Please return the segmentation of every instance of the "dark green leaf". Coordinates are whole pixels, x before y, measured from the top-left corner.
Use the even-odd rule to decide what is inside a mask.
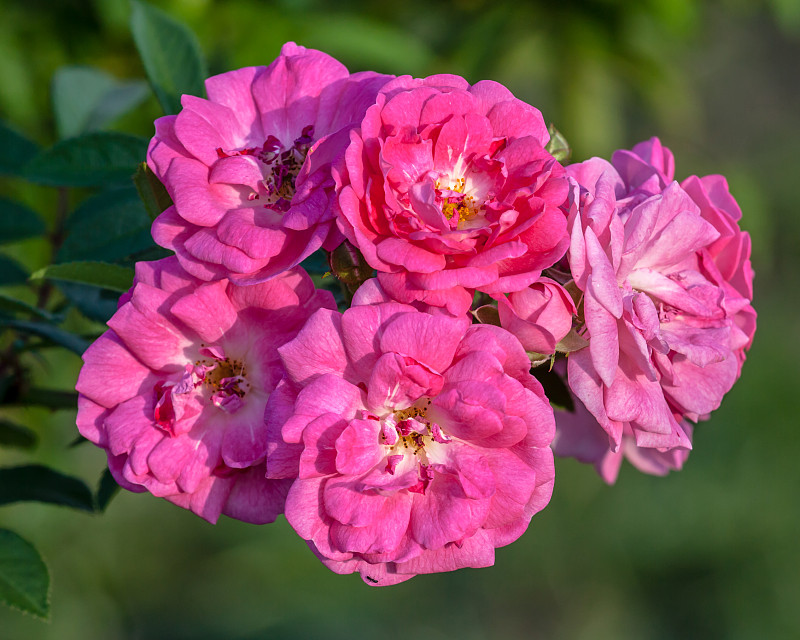
[[[132,186],[107,190],[83,202],[73,213],[68,220],[65,240],[56,257],[57,262],[96,260],[116,262],[150,248],[154,245],[150,232],[151,221],[140,200],[136,190]]]
[[[58,409],[75,409],[77,406],[78,394],[74,391],[69,391],[35,388],[31,388],[24,392],[16,403],[23,406],[40,406],[55,410]]]
[[[73,448],[84,444],[89,442],[90,441],[83,436],[79,434],[74,440],[69,443],[68,448]]]
[[[330,274],[324,275],[310,274],[313,282],[316,288],[328,290],[332,293],[337,304],[338,309],[342,312],[350,306],[348,302],[345,298],[346,287],[337,278]]]
[[[148,94],[147,85],[141,81],[121,82],[106,72],[92,67],[66,66],[56,70],[53,79],[53,105],[58,132],[61,138],[67,138],[91,131],[99,129],[142,102]]]
[[[120,292],[126,292],[131,286],[134,275],[134,269],[104,262],[84,261],[50,265],[36,272],[30,276],[30,280],[46,279],[59,280],[84,284]]]
[[[23,314],[27,316],[49,321],[54,321],[53,315],[30,304],[7,295],[7,294],[0,292],[0,311],[6,312],[10,312],[14,314]]]
[[[12,129],[4,122],[0,121],[0,175],[22,176],[23,168],[37,153],[38,149],[36,144]]]
[[[44,222],[36,212],[21,204],[4,198],[0,198],[0,243],[4,244],[31,237],[42,235],[46,229]]]
[[[568,353],[582,349],[589,345],[589,341],[582,337],[575,328],[572,328],[568,334],[556,345],[556,351],[559,353]]]
[[[326,273],[330,273],[331,269],[328,257],[328,253],[323,249],[319,249],[307,257],[302,263],[304,269],[311,274],[317,274],[322,275]]]
[[[119,491],[120,487],[117,483],[108,469],[106,469],[101,477],[95,499],[96,510],[103,513],[112,499]]]
[[[145,250],[137,253],[129,257],[129,260],[135,262],[160,260],[173,255],[175,255],[168,250],[155,245]]]
[[[145,80],[131,80],[120,82],[104,96],[91,113],[89,123],[89,130],[99,129],[113,122],[121,116],[133,110],[143,102],[150,94],[150,88]]]
[[[67,66],[57,69],[53,77],[52,86],[52,100],[57,129],[60,138],[69,138],[86,132],[93,107],[116,85],[113,77],[103,71],[89,67]]]
[[[144,205],[151,219],[155,219],[159,215],[166,209],[173,204],[171,199],[165,187],[144,162],[140,164],[134,177],[134,181],[140,198]]]
[[[553,124],[550,124],[548,128],[550,139],[546,149],[558,162],[565,163],[570,159],[572,151],[570,146],[565,137],[557,130]]]
[[[0,318],[0,327],[9,327],[21,332],[38,336],[44,338],[50,342],[66,348],[81,356],[88,347],[89,343],[81,337],[66,331],[51,324],[43,322],[27,321],[5,318]]]
[[[103,186],[127,181],[131,179],[139,163],[145,156],[148,143],[146,138],[115,132],[91,132],[83,135],[58,142],[54,146],[39,153],[26,166],[25,175],[30,181],[53,186]]]
[[[38,439],[37,434],[26,427],[16,424],[4,419],[0,419],[0,446],[20,448],[23,449],[30,449],[36,446]]]
[[[20,467],[0,468],[0,505],[9,504],[24,501],[35,501],[65,506],[90,512],[94,511],[94,501],[92,493],[83,481],[73,477],[62,474],[48,467],[41,465],[29,465]]]
[[[28,273],[19,263],[9,257],[4,255],[0,255],[0,286],[13,285],[24,283],[28,280]]]
[[[543,365],[532,368],[531,372],[539,381],[542,385],[546,396],[554,409],[569,411],[574,412],[575,408],[572,396],[567,386],[562,378],[556,371],[550,370],[547,365]]]
[[[150,83],[162,107],[167,114],[177,114],[181,108],[180,98],[182,94],[204,96],[204,80],[207,75],[204,59],[198,43],[194,35],[188,28],[157,8],[139,0],[132,1],[131,27],[134,39]]]
[[[55,281],[59,289],[69,301],[73,305],[86,317],[97,322],[104,323],[115,313],[118,307],[119,292],[107,290],[92,286],[60,281]]]
[[[29,543],[13,532],[5,529],[0,529],[0,601],[10,606],[46,619],[49,613],[49,576],[47,568],[37,550]]]

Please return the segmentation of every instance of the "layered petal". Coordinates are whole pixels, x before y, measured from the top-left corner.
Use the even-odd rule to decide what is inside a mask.
[[[271,522],[282,511],[289,484],[284,480],[267,480],[264,463],[267,453],[267,429],[264,419],[266,402],[284,373],[277,349],[295,336],[305,320],[322,306],[335,307],[331,294],[316,292],[307,274],[298,269],[244,292],[224,280],[208,283],[196,279],[183,270],[175,257],[137,267],[135,284],[109,322],[110,329],[87,350],[77,386],[79,400],[78,428],[84,436],[108,451],[112,472],[127,489],[151,491],[213,522],[223,513],[250,522]],[[275,331],[265,319],[281,317],[283,328]]]
[[[317,313],[306,328],[280,351],[290,376],[271,397],[268,407],[284,426],[270,429],[268,451],[279,453],[299,445],[298,479],[288,495],[286,513],[289,522],[327,566],[340,573],[360,572],[368,584],[393,584],[417,573],[450,570],[467,566],[484,566],[493,560],[495,547],[513,542],[525,529],[533,514],[545,506],[552,490],[553,467],[550,447],[554,431],[553,414],[537,381],[529,374],[529,360],[516,338],[497,326],[471,325],[463,318],[427,314],[409,306],[374,299],[381,291],[363,293],[363,303],[340,314]],[[324,325],[331,336],[320,358],[311,354],[312,345],[327,343],[318,335]],[[297,365],[303,352],[314,364],[307,372]],[[278,470],[284,469],[282,453],[276,461]]]

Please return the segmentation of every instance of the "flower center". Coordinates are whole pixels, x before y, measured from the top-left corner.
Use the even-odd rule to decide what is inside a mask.
[[[235,413],[243,404],[243,399],[250,389],[250,385],[246,377],[246,369],[242,361],[230,358],[214,351],[211,357],[195,361],[192,375],[197,381],[194,386],[202,385],[211,392],[211,403],[228,413]]]
[[[265,177],[258,186],[258,190],[251,193],[247,199],[262,202],[264,207],[281,212],[288,211],[295,192],[295,182],[313,142],[314,126],[309,124],[303,129],[301,134],[293,143],[291,147],[285,148],[275,136],[270,135],[261,147],[245,148],[240,150],[226,151],[221,148],[215,149],[219,158],[248,155],[257,158],[265,167]]]
[[[408,454],[412,454],[418,465],[418,482],[407,489],[410,491],[423,494],[433,477],[433,468],[429,457],[441,445],[451,442],[451,438],[444,434],[438,424],[427,418],[427,411],[431,401],[427,399],[418,405],[395,411],[381,420],[380,444],[387,448],[387,462],[385,470],[393,476],[399,464],[405,460]]]
[[[173,436],[191,427],[180,421],[191,414],[184,414],[184,409],[193,392],[199,389],[201,398],[207,398],[209,392],[212,405],[228,413],[234,413],[243,406],[245,397],[251,386],[246,377],[246,368],[242,361],[225,356],[221,347],[201,345],[200,354],[205,357],[185,365],[184,372],[179,380],[160,381],[155,385],[154,424]]]
[[[444,181],[437,180],[435,184],[436,200],[441,208],[443,214],[448,220],[452,229],[458,228],[460,223],[464,223],[477,217],[481,208],[474,196],[466,193],[466,179],[462,177],[452,181],[448,180]]]

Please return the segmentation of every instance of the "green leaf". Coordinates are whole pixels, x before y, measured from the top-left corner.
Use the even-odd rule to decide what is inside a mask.
[[[0,198],[0,244],[10,243],[19,240],[44,234],[46,227],[38,213],[21,204],[4,198]]]
[[[27,316],[36,317],[36,318],[53,322],[55,320],[53,315],[26,302],[17,299],[0,292],[0,310],[8,312],[25,314]]]
[[[85,284],[120,292],[126,292],[131,286],[134,275],[134,269],[104,262],[86,261],[56,264],[40,269],[30,276],[31,280],[45,279],[60,280]]]
[[[115,132],[92,132],[58,142],[54,146],[39,153],[25,166],[25,177],[34,182],[52,186],[103,186],[127,181],[131,179],[140,161],[145,157],[148,143],[146,138]]]
[[[71,214],[66,226],[66,237],[56,256],[56,262],[91,260],[116,262],[155,246],[150,233],[151,220],[144,208],[134,186],[110,189],[86,200]]]
[[[84,315],[91,320],[105,324],[118,308],[119,292],[93,286],[61,281],[55,281],[59,289],[69,301],[73,305]]]
[[[119,491],[120,487],[115,480],[109,469],[106,469],[101,477],[95,499],[95,507],[97,512],[104,512],[113,498]]]
[[[20,264],[8,256],[0,255],[0,286],[13,285],[25,283],[28,278],[28,273]]]
[[[565,137],[557,130],[553,124],[550,124],[548,128],[550,139],[545,149],[560,163],[565,163],[570,159],[572,151],[570,146]]]
[[[207,76],[205,62],[199,45],[194,35],[188,28],[159,9],[139,0],[132,0],[131,27],[135,43],[151,85],[163,109],[166,114],[177,114],[181,109],[180,95],[187,94],[204,97],[204,81]]]
[[[331,272],[331,268],[328,257],[328,253],[323,249],[319,249],[307,257],[302,263],[304,269],[311,274],[316,274],[320,275]]]
[[[559,353],[568,353],[580,350],[588,346],[589,345],[589,341],[582,337],[575,328],[572,328],[568,334],[560,341],[556,345],[556,351]]]
[[[542,385],[546,396],[554,409],[573,412],[575,411],[574,401],[568,388],[561,376],[555,371],[551,370],[545,366],[534,367],[531,372],[539,381]]]
[[[36,549],[28,542],[13,532],[5,529],[0,529],[0,600],[6,604],[45,619],[49,614],[49,574],[46,566]]]
[[[4,419],[0,419],[0,446],[11,447],[23,449],[31,449],[36,446],[38,439],[37,434],[26,427],[16,424]]]
[[[90,441],[82,435],[78,435],[74,440],[69,443],[68,448],[73,448],[84,444]]]
[[[43,322],[27,321],[5,318],[0,318],[0,327],[8,327],[22,332],[41,337],[55,344],[66,348],[81,356],[88,347],[89,343],[81,337],[66,331],[48,323]]]
[[[23,406],[39,406],[48,408],[53,410],[62,409],[74,409],[77,407],[78,393],[74,391],[69,391],[35,388],[30,388],[20,396],[19,400],[15,403]]]
[[[38,147],[36,144],[9,127],[5,122],[0,121],[0,175],[21,176],[23,172],[23,167],[38,153]]]
[[[140,198],[144,205],[152,221],[165,210],[173,204],[171,199],[165,187],[144,162],[140,164],[134,177],[134,182]]]
[[[151,95],[150,88],[145,80],[130,80],[126,81],[118,81],[116,86],[106,94],[92,112],[89,122],[89,130],[98,129],[112,123],[118,118],[136,108]]]
[[[48,467],[41,465],[29,465],[20,467],[0,468],[0,505],[9,504],[24,501],[35,501],[69,507],[90,512],[94,512],[94,499],[92,493],[83,481],[73,477],[62,474]]]
[[[100,129],[139,104],[146,98],[149,92],[146,83],[139,81],[122,82],[102,70],[90,67],[66,66],[57,70],[54,75],[52,88],[53,104],[57,128],[61,138],[67,138],[91,131]]]

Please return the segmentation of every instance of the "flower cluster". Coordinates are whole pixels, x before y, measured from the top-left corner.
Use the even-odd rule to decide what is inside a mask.
[[[206,80],[207,99],[184,95],[180,114],[159,119],[146,159],[174,202],[153,222],[153,239],[175,255],[157,262],[137,264],[134,286],[122,299],[104,334],[87,350],[79,380],[78,430],[107,452],[110,470],[120,485],[133,491],[149,491],[215,522],[221,514],[253,523],[270,523],[281,513],[326,566],[338,573],[359,573],[368,584],[389,585],[423,574],[493,564],[495,549],[515,541],[550,500],[554,481],[553,452],[593,463],[606,481],[614,482],[623,456],[648,474],[680,468],[691,446],[692,424],[709,416],[738,377],[755,329],[749,237],[737,227],[741,213],[721,175],[673,181],[673,156],[655,139],[604,159],[563,166],[551,153],[550,134],[539,111],[493,81],[470,84],[458,76],[392,77],[369,72],[351,74],[331,56],[288,43],[272,65],[235,70]],[[537,375],[552,369],[566,379],[576,408],[554,412]],[[341,283],[339,304],[302,269],[306,257],[325,251],[333,277],[316,281]]]

